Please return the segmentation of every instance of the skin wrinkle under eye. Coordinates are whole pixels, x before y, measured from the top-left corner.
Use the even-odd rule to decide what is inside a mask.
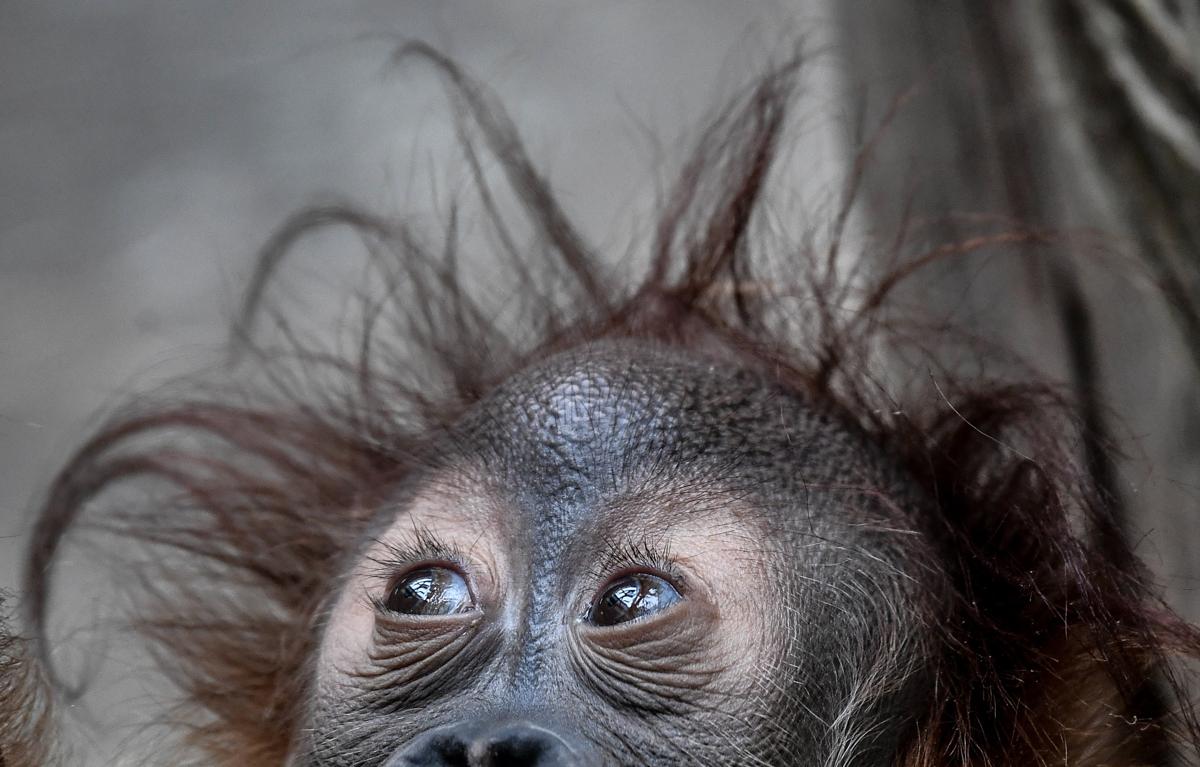
[[[676,495],[670,503],[655,503],[655,494],[644,492],[606,507],[606,511],[618,519],[641,519],[642,524],[620,525],[622,529],[635,540],[648,534],[654,525],[671,522],[675,531],[671,548],[691,570],[719,568],[722,561],[739,560],[745,563],[746,552],[752,551],[745,542],[755,537],[731,513],[737,502],[715,503],[715,491],[709,489],[693,504],[689,504],[687,495]],[[421,493],[417,504],[396,521],[396,529],[407,529],[423,517],[432,520],[430,526],[441,537],[467,534],[469,526],[440,527],[437,522],[453,519],[452,515],[437,511],[438,500]],[[728,593],[723,596],[733,605],[730,616],[740,628],[729,627],[729,634],[756,635],[762,632],[762,627],[752,628],[754,617],[750,605],[736,605],[740,600],[732,590],[744,586],[741,576],[748,572],[762,571],[761,560],[756,569],[741,569],[736,580],[721,585]],[[658,695],[666,699],[677,697],[661,679],[672,678],[684,689],[702,689],[718,672],[711,669],[707,672],[661,677],[657,685]],[[736,677],[754,675],[747,666],[747,655],[727,651],[718,655],[726,658],[721,669]],[[474,508],[490,508],[502,514],[503,504],[480,502]],[[687,663],[699,670],[702,661],[711,664],[714,659],[700,657]],[[488,543],[480,541],[472,549],[479,553],[488,548]],[[713,586],[705,586],[693,579],[699,595]],[[666,653],[667,658],[676,655],[679,664],[689,653]],[[712,551],[714,540],[726,542],[718,551]],[[338,624],[342,620],[339,614],[331,623]],[[601,586],[602,582],[592,582],[592,589]],[[643,700],[643,705],[651,705],[652,701]],[[640,507],[636,500],[649,505]],[[691,525],[679,524],[690,519]]]
[[[719,617],[708,605],[692,604],[683,607],[673,615],[635,625],[628,624],[610,629],[590,626],[579,630],[579,641],[570,642],[571,657],[581,676],[616,705],[666,713],[677,713],[690,707],[703,705],[702,696],[718,676],[730,670],[721,653],[713,653]]]

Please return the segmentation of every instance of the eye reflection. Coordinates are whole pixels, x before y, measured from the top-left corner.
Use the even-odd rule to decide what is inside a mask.
[[[392,612],[409,615],[447,615],[464,612],[474,609],[475,605],[465,578],[457,571],[444,567],[429,567],[410,572],[404,576],[393,586],[384,603],[385,607]]]
[[[639,619],[660,612],[681,601],[682,597],[672,584],[663,578],[647,573],[631,573],[612,582],[592,606],[587,616],[587,621],[597,626],[611,626]]]

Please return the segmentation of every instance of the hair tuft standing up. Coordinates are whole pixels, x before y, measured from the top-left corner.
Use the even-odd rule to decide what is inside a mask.
[[[925,333],[890,301],[896,288],[936,261],[986,250],[1052,242],[1044,232],[1001,231],[890,258],[880,275],[846,268],[842,233],[854,198],[852,182],[827,248],[782,247],[778,237],[760,238],[765,197],[788,118],[801,58],[793,54],[767,72],[711,120],[662,205],[644,273],[626,277],[611,273],[579,234],[526,154],[513,122],[485,89],[437,51],[412,43],[397,50],[395,61],[424,60],[445,77],[459,119],[464,151],[498,247],[495,256],[517,285],[515,295],[498,297],[461,269],[454,211],[443,248],[430,248],[411,226],[338,204],[292,216],[263,249],[235,335],[238,364],[254,370],[254,382],[140,403],[117,415],[77,452],[54,483],[37,522],[26,572],[29,620],[44,638],[54,569],[64,539],[86,512],[96,528],[154,549],[160,563],[130,585],[140,605],[133,622],[182,696],[177,718],[188,724],[185,747],[223,765],[281,764],[300,724],[324,603],[312,596],[330,594],[376,503],[422,460],[423,445],[508,375],[555,351],[603,338],[629,337],[726,354],[822,401],[890,452],[938,504],[928,528],[945,561],[958,620],[944,626],[936,675],[938,692],[901,764],[1062,764],[1083,741],[1106,759],[1158,759],[1173,742],[1195,750],[1197,731],[1176,659],[1200,655],[1200,636],[1156,599],[1149,577],[1128,551],[1118,565],[1095,540],[1116,524],[1106,500],[1080,468],[1073,401],[1051,385],[958,376],[933,354],[949,335]],[[286,319],[275,319],[285,347],[263,343],[259,326],[272,317],[268,290],[300,238],[340,226],[359,236],[371,257],[376,298],[364,297],[360,342],[351,353],[331,354],[290,336]],[[494,203],[479,163],[482,146],[499,165],[538,236],[539,247],[520,248]],[[1147,680],[1166,680],[1170,706],[1133,725],[1121,715],[1146,712]],[[116,487],[146,487],[143,504],[105,502]],[[38,655],[50,667],[44,639]]]

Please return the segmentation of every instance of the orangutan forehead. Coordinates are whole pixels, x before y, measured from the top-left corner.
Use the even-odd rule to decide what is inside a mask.
[[[729,504],[732,497],[792,493],[797,487],[826,482],[864,465],[857,443],[838,422],[817,412],[801,398],[744,369],[684,351],[625,342],[595,344],[556,355],[511,377],[478,403],[448,436],[446,449],[418,492],[436,497],[471,495],[475,500],[458,508],[483,524],[496,524],[495,515],[512,520],[511,507],[519,507],[522,523],[549,537],[564,535],[600,517],[607,528],[627,510],[648,522],[647,513],[673,515],[686,505],[692,514]]]
[[[688,357],[679,351],[631,344],[597,344],[555,356],[512,377],[485,399],[461,425],[459,440],[486,469],[486,475],[537,501],[595,502],[606,496],[628,492],[660,479],[683,478],[700,470],[712,477],[712,464],[741,457],[740,445],[769,427],[767,393],[762,382],[747,376],[740,380],[708,359]]]

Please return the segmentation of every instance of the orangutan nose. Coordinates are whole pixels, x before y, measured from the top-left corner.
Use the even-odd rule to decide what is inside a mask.
[[[581,767],[597,763],[584,757],[580,748],[571,746],[562,736],[550,729],[527,721],[498,722],[489,720],[464,722],[435,729],[420,736],[405,746],[386,763],[385,767]]]

